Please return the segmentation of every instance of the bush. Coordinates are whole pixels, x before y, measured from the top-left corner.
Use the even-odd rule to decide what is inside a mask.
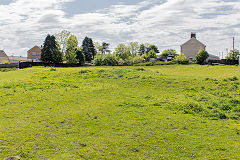
[[[102,64],[103,62],[102,63],[103,59],[102,55],[98,55],[94,58],[93,63],[95,66],[99,66],[104,65]]]
[[[141,63],[145,61],[145,57],[142,55],[143,56],[137,55],[132,59],[133,64],[136,64]]]
[[[234,49],[236,50],[231,50],[228,54],[226,58],[228,60],[238,60],[238,55],[240,54],[239,50],[238,50]]]
[[[101,66],[105,65],[110,66],[114,66],[118,64],[118,62],[115,55],[111,54],[106,54],[104,55],[97,55],[93,61],[94,65],[97,66]]]
[[[179,64],[188,64],[189,62],[189,61],[183,53],[179,53],[181,54],[177,56],[176,57],[175,61]]]
[[[209,56],[208,52],[203,49],[200,49],[197,55],[196,54],[196,59],[197,63],[202,65],[203,64],[204,64],[206,60]]]
[[[10,64],[10,61],[4,61],[0,64]]]
[[[116,64],[118,63],[115,56],[111,54],[107,54],[103,56],[103,63],[101,64],[105,65],[112,66],[118,65]]]

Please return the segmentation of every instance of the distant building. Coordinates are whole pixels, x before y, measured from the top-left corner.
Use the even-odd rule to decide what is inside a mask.
[[[37,46],[35,46],[26,52],[28,53],[27,57],[27,60],[30,61],[39,61],[41,57],[41,48]]]
[[[201,42],[200,41],[196,39],[196,33],[191,33],[191,37],[190,40],[189,40],[180,46],[181,48],[181,53],[185,53],[184,54],[187,58],[191,60],[195,60],[195,58],[198,53],[200,49],[204,49],[204,50],[206,49],[206,45]],[[208,60],[219,60],[220,58],[211,54],[209,54],[209,56]]]
[[[17,56],[9,56],[8,59],[9,57],[10,63],[12,63],[24,62],[28,61],[27,57]]]
[[[206,49],[206,45],[196,39],[196,33],[191,33],[191,39],[186,42],[185,43],[181,45],[181,53],[185,53],[184,54],[187,58],[191,60],[195,60],[195,58],[200,49],[204,49],[204,50]]]
[[[7,61],[8,63],[9,59],[8,56],[6,54],[3,50],[0,50],[0,63],[6,62]]]

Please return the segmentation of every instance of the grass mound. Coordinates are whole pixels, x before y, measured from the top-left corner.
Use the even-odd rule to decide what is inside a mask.
[[[165,66],[113,67],[65,68],[49,68],[37,67],[0,73],[0,158],[16,155],[24,159],[185,159],[239,159],[240,121],[240,80],[240,68],[233,66],[207,66],[189,65],[185,66],[175,65],[163,65]]]

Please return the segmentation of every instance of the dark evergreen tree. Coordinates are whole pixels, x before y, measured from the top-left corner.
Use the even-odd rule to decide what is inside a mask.
[[[154,52],[156,53],[160,53],[157,46],[153,45],[151,45],[148,47],[147,48],[146,54],[147,53],[152,50],[156,51]]]
[[[139,54],[142,55],[146,53],[146,48],[144,44],[141,44],[139,50]]]
[[[76,56],[77,54],[76,59],[77,59],[79,64],[83,65],[85,62],[85,57],[82,51],[82,49],[77,49],[76,52]]]
[[[95,50],[93,42],[91,38],[85,37],[85,38],[82,43],[82,51],[85,57],[86,62],[87,61],[89,61],[93,60],[96,54],[96,50]]]
[[[42,50],[41,59],[42,61],[52,63],[58,63],[62,62],[62,54],[60,50],[60,48],[55,39],[55,37],[53,34],[52,36],[48,35],[47,36],[44,42]]]

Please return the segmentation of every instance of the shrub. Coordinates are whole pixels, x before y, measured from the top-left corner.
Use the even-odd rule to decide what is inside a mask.
[[[93,63],[95,66],[101,66],[105,65],[110,66],[114,66],[118,64],[118,62],[116,56],[112,54],[106,54],[104,55],[98,55],[94,58]]]
[[[189,61],[184,54],[185,53],[180,53],[180,55],[176,56],[176,60],[175,61],[179,64],[188,64],[189,62]]]
[[[202,65],[203,64],[204,64],[206,60],[209,56],[208,52],[203,49],[200,49],[197,55],[196,54],[196,59],[197,63]]]
[[[142,55],[136,55],[132,60],[133,64],[136,64],[141,63],[145,61],[145,57]]]
[[[10,61],[4,61],[0,64],[10,64]]]
[[[93,63],[95,66],[101,66],[102,64],[103,59],[102,55],[98,55],[94,58]]]
[[[226,58],[228,60],[238,60],[238,55],[240,54],[239,50],[238,50],[234,49],[236,50],[231,50],[228,54]]]
[[[105,56],[104,54],[102,61],[103,59],[102,64],[103,65],[113,66],[117,65],[118,62],[117,61],[115,55],[111,54],[106,54]]]

